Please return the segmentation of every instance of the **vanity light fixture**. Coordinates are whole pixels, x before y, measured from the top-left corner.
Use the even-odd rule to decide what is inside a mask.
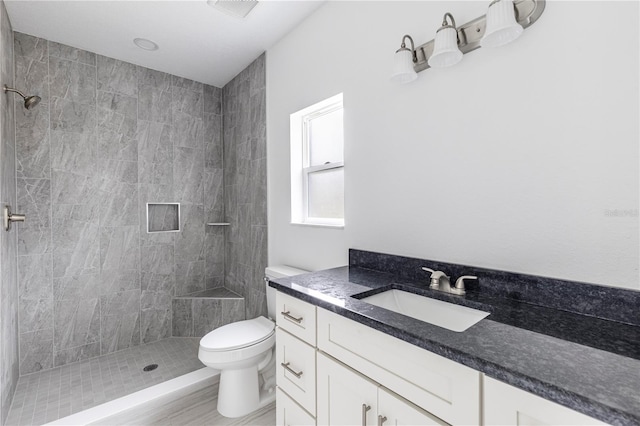
[[[436,38],[415,48],[412,38],[408,35],[403,36],[401,47],[396,52],[393,71],[391,78],[392,82],[407,83],[415,80],[418,73],[431,67],[444,67],[453,65],[461,59],[462,55],[482,47],[496,47],[501,46],[517,39],[523,31],[539,19],[545,8],[546,0],[495,0],[490,3],[487,14],[473,20],[457,28],[453,16],[449,13],[445,14],[443,25],[436,33]],[[411,40],[411,49],[406,48],[405,39]],[[447,23],[447,18],[451,19],[451,24]]]
[[[482,47],[499,47],[509,43],[519,38],[523,31],[523,27],[516,21],[513,0],[493,0],[489,6],[486,16],[486,28],[484,36],[481,41]]]
[[[434,50],[428,61],[428,65],[433,68],[445,68],[456,64],[462,59],[463,54],[458,47],[458,40],[456,27],[454,18],[450,13],[446,13],[444,16],[441,28],[437,29],[434,45]],[[447,17],[451,21],[451,25],[447,21]]]
[[[401,47],[395,52],[393,73],[390,79],[394,82],[401,83],[407,83],[417,79],[417,73],[414,69],[414,65],[417,61],[417,58],[413,40],[409,35],[405,35],[402,40]],[[405,39],[408,39],[411,45],[411,49],[406,48]]]

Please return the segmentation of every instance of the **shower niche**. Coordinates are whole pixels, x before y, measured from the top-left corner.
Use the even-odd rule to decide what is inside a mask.
[[[147,233],[170,232],[180,232],[180,203],[146,203],[147,219]]]

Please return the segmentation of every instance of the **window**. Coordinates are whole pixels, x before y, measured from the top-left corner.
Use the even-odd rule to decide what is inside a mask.
[[[290,116],[291,134],[291,179],[292,223],[331,226],[344,226],[344,159],[343,112],[342,93],[295,113]]]

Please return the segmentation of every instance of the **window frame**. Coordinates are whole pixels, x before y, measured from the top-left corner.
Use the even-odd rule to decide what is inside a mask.
[[[323,226],[344,228],[344,209],[342,218],[329,218],[309,216],[309,176],[315,173],[344,168],[344,161],[327,163],[310,167],[310,150],[309,123],[315,119],[339,110],[344,111],[343,97],[341,93],[295,113],[291,115],[291,153],[292,157],[291,214],[291,223],[298,225]],[[299,175],[299,185],[295,185],[294,178]],[[342,130],[344,138],[344,121]],[[295,157],[299,157],[296,163]]]

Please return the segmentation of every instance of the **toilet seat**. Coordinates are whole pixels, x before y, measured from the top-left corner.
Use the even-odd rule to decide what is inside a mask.
[[[275,332],[275,324],[270,320],[264,317],[258,317],[253,319],[241,321],[225,325],[210,332],[201,339],[200,344],[200,350],[208,352],[218,352],[231,351],[249,347],[260,343],[270,338]]]

